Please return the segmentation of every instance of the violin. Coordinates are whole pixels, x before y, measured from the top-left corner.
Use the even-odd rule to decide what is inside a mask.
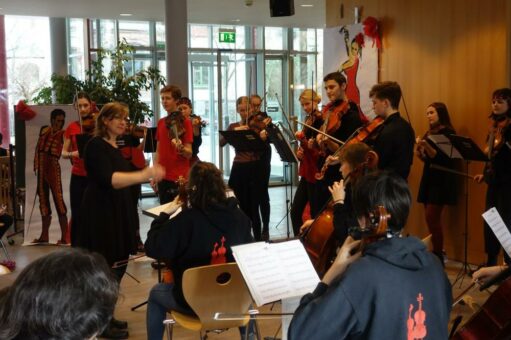
[[[259,112],[252,115],[248,118],[248,124],[249,128],[253,130],[257,133],[259,133],[263,130],[265,129],[272,124],[271,119],[266,113],[262,112]]]
[[[96,123],[96,118],[98,114],[98,112],[93,112],[95,113],[89,113],[88,115],[82,116],[80,118],[80,122],[82,130],[82,133],[90,134],[94,131]]]
[[[200,126],[202,128],[206,127],[208,124],[208,122],[203,120],[201,116],[197,115],[192,113],[191,115],[190,113],[190,118],[194,127],[196,126]]]
[[[147,127],[145,126],[140,126],[129,124],[126,130],[126,134],[129,134],[134,137],[139,138],[144,138],[147,132]]]
[[[165,118],[165,124],[168,130],[168,133],[169,139],[179,139],[185,132],[184,126],[184,122],[185,118],[181,111],[175,111],[171,113],[166,117]]]
[[[376,117],[374,120],[358,129],[355,133],[353,137],[352,137],[337,149],[332,156],[334,158],[338,156],[345,146],[357,143],[366,141],[373,133],[380,126],[384,123],[384,119],[380,117]],[[329,161],[325,161],[320,171],[317,173],[315,175],[316,180],[322,180],[327,170],[331,163]]]
[[[488,183],[493,175],[493,171],[492,162],[497,154],[500,150],[504,144],[504,134],[508,127],[507,122],[509,118],[505,114],[497,115],[493,114],[489,116],[492,119],[492,123],[490,127],[490,130],[487,141],[487,145],[484,151],[488,157],[488,161],[485,165],[483,173],[485,182]]]
[[[330,103],[325,106],[322,113],[324,122],[321,130],[326,133],[330,135],[334,133],[340,128],[342,116],[348,111],[349,107],[349,102],[347,101],[337,100]]]

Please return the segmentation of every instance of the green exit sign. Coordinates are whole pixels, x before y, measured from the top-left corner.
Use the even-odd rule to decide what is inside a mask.
[[[224,29],[219,31],[219,42],[222,43],[235,43],[236,39],[236,34],[235,30]]]

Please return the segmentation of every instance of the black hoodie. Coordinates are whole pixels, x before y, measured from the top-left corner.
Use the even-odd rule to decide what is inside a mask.
[[[173,293],[177,303],[183,307],[190,309],[183,296],[181,284],[184,271],[190,268],[212,264],[234,262],[231,247],[237,245],[252,242],[250,219],[238,208],[236,199],[230,197],[225,204],[213,205],[204,211],[194,208],[184,210],[170,220],[168,214],[162,213],[152,223],[145,246],[147,256],[160,260],[166,260],[170,261],[174,279]],[[222,256],[222,243],[225,248],[225,256]]]
[[[363,257],[352,264],[343,275],[329,286],[320,283],[314,292],[303,297],[289,328],[289,339],[439,339],[447,339],[449,315],[451,308],[451,286],[439,262],[416,237],[394,238],[376,242],[367,246]]]

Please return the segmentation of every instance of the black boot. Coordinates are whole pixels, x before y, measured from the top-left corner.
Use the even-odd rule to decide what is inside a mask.
[[[128,322],[123,320],[118,320],[114,318],[112,318],[110,322],[110,326],[113,328],[124,330],[128,328]]]
[[[109,326],[101,333],[99,337],[109,339],[127,339],[129,335],[128,331],[114,328],[109,324]]]

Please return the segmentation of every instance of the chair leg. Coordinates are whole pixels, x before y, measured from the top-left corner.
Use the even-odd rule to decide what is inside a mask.
[[[1,238],[0,241],[0,245],[2,248],[4,252],[5,256],[7,260],[10,260],[10,257],[4,243],[3,242]]]
[[[163,321],[163,323],[165,326],[167,330],[167,338],[168,340],[172,340],[173,336],[173,325],[175,324],[175,320],[171,319],[167,319]]]

